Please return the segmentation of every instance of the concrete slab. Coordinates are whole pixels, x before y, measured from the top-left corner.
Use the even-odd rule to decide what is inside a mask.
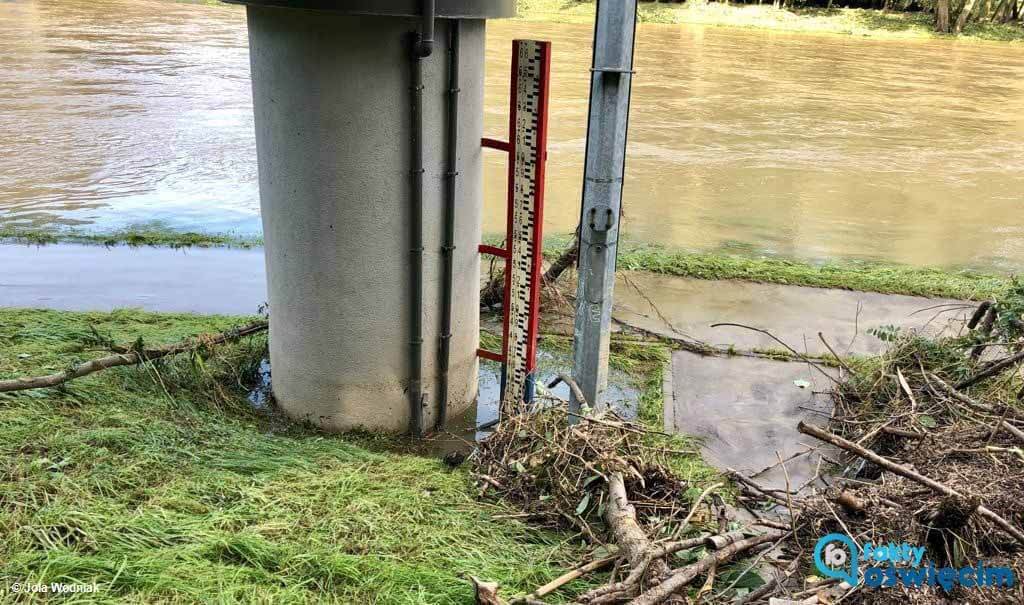
[[[798,351],[823,354],[828,352],[817,336],[821,331],[839,354],[875,354],[883,349],[885,343],[866,331],[891,324],[906,329],[942,330],[952,319],[957,327],[968,312],[964,310],[961,301],[827,289],[732,281],[708,281],[638,272],[623,272],[616,285],[616,317],[632,325],[669,336],[681,334],[716,345],[734,345],[738,348],[781,348],[770,337],[748,330],[731,327],[710,328],[713,323],[735,322],[769,330]],[[953,309],[935,318],[937,312]],[[940,305],[945,305],[928,311],[921,310]]]
[[[671,390],[666,393],[666,430],[696,436],[702,440],[702,450],[706,460],[719,469],[733,468],[749,475],[777,463],[779,454],[784,460],[819,444],[797,431],[796,426],[800,420],[823,423],[831,412],[831,402],[826,393],[831,381],[808,364],[745,358],[702,357],[688,352],[680,351],[673,354]],[[785,488],[787,471],[791,486],[796,488],[813,477],[819,456],[815,453],[787,461],[785,472],[779,465],[757,477],[758,482],[774,488]],[[838,374],[832,370],[827,370],[832,377]]]

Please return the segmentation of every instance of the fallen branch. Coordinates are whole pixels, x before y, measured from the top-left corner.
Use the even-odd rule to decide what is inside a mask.
[[[771,532],[732,543],[697,562],[675,571],[663,582],[628,603],[631,605],[656,605],[663,602],[703,573],[741,553],[765,543],[777,540],[784,535],[780,532]]]
[[[648,339],[669,343],[674,348],[703,356],[714,356],[727,358],[734,357],[761,359],[784,362],[805,362],[809,359],[831,363],[829,358],[824,358],[813,355],[809,356],[795,355],[781,351],[775,352],[739,349],[731,346],[715,346],[699,340],[677,336],[672,336],[647,329],[625,321],[613,315],[612,321],[617,324]]]
[[[637,521],[635,509],[629,502],[623,478],[621,473],[613,473],[609,476],[608,489],[608,501],[606,506],[605,519],[612,532],[614,541],[620,548],[634,570],[641,566],[646,568],[655,578],[661,578],[669,573],[668,565],[662,559],[650,560],[649,554],[653,549],[650,540]]]
[[[0,392],[10,392],[58,386],[72,380],[103,370],[115,367],[133,365],[167,356],[196,350],[202,347],[214,346],[237,340],[266,330],[269,325],[265,320],[214,335],[192,337],[178,343],[149,349],[138,350],[128,347],[114,347],[121,352],[79,364],[64,372],[42,376],[4,380],[0,381]]]
[[[998,361],[994,362],[976,374],[954,385],[956,389],[963,389],[973,385],[989,377],[998,373],[1007,368],[1018,364],[1024,362],[1024,350],[1018,353]]]
[[[956,490],[907,468],[863,447],[815,426],[807,424],[801,421],[797,428],[801,432],[831,444],[875,464],[884,469],[923,485],[940,494],[963,499],[965,496]],[[982,505],[978,505],[974,512],[997,525],[1024,546],[1024,532],[999,515]]]
[[[980,402],[961,392],[955,387],[946,382],[935,374],[929,374],[929,378],[937,384],[947,394],[962,403],[978,411],[1001,416],[1004,413],[996,410],[993,406]],[[1006,415],[1012,418],[1022,418],[1024,415],[1006,405],[1005,411]]]

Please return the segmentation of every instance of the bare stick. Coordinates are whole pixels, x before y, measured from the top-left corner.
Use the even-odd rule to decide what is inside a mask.
[[[1013,435],[1024,444],[1024,431],[1022,431],[1008,422],[1003,419],[1001,423],[1002,428]]]
[[[884,469],[923,485],[942,495],[964,498],[963,494],[939,482],[918,473],[902,465],[898,464],[863,447],[817,427],[800,422],[797,427],[799,431],[831,444],[871,462]],[[994,523],[1020,543],[1024,545],[1024,532],[999,515],[982,505],[978,505],[976,513]]]
[[[853,374],[852,370],[849,366],[836,352],[827,341],[822,332],[819,331],[818,334],[819,339],[840,365],[849,373]]]
[[[993,363],[973,376],[960,382],[955,385],[955,389],[963,389],[973,385],[1007,368],[1020,363],[1024,360],[1024,350],[1018,353]]]
[[[947,383],[935,374],[929,374],[930,378],[944,391],[953,398],[976,410],[992,414],[1001,414],[993,406],[980,402],[961,392],[955,387]],[[1015,418],[1020,418],[1024,416],[1007,405],[1008,416]]]
[[[630,564],[631,570],[628,576],[621,581],[596,588],[580,596],[576,601],[582,603],[601,602],[625,591],[632,591],[650,569],[653,578],[659,579],[668,575],[670,571],[667,563],[654,555],[666,556],[653,547],[647,535],[638,524],[634,507],[629,502],[621,473],[614,473],[609,476],[608,485],[608,500],[604,518],[612,533],[614,541],[620,548]]]
[[[632,567],[636,568],[646,557],[653,548],[647,535],[640,527],[636,519],[635,509],[629,502],[626,492],[624,481],[621,473],[614,473],[609,476],[608,488],[609,496],[606,508],[605,519],[612,531],[615,543],[621,548]],[[664,561],[658,560],[649,562],[649,566],[656,577],[660,577],[668,573],[668,566]]]
[[[579,566],[535,590],[526,597],[528,599],[539,599],[556,590],[562,586],[593,571],[598,570],[608,565],[618,559],[620,555],[613,555]]]
[[[0,393],[58,386],[67,382],[96,372],[114,367],[134,365],[142,362],[198,349],[205,346],[211,346],[233,341],[266,330],[268,325],[266,321],[260,321],[236,329],[230,330],[215,335],[193,337],[171,345],[138,351],[121,347],[122,352],[92,360],[75,366],[67,371],[43,376],[4,380],[0,381]]]

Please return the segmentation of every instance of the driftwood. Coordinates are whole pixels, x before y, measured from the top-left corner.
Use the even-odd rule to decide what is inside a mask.
[[[58,386],[72,380],[103,370],[115,367],[133,365],[167,356],[196,350],[200,348],[222,344],[265,331],[269,322],[260,321],[214,335],[196,336],[174,344],[139,350],[129,347],[113,347],[118,353],[81,363],[63,372],[42,376],[4,380],[0,380],[0,392],[9,392]]]
[[[940,494],[964,500],[970,499],[956,490],[907,468],[857,444],[815,426],[801,422],[797,425],[799,431],[840,448],[895,474],[899,475],[923,485]],[[999,515],[984,506],[979,504],[974,512],[995,524],[1021,544],[1024,545],[1024,532]]]

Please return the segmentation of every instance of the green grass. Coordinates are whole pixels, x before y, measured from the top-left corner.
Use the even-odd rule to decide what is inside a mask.
[[[1010,285],[1011,277],[970,269],[916,267],[876,261],[841,259],[818,262],[809,260],[758,256],[753,252],[746,254],[735,254],[724,250],[692,251],[640,242],[626,237],[620,239],[617,260],[617,270],[643,271],[681,277],[710,280],[738,280],[754,282],[930,297],[945,297],[969,300],[980,300],[996,298],[1005,293]],[[544,239],[544,254],[550,261],[558,257],[571,241],[571,235],[551,235]],[[501,237],[487,236],[484,242],[494,245],[502,245]]]
[[[994,298],[1004,291],[1009,281],[1006,277],[967,269],[961,270],[911,267],[879,262],[846,260],[821,263],[792,259],[743,256],[721,251],[693,252],[624,239],[620,244],[618,268],[628,270],[638,270],[698,279],[737,280],[934,297],[946,297],[976,300]],[[175,231],[157,223],[148,223],[112,233],[96,233],[69,231],[0,229],[0,241],[38,245],[73,243],[113,246],[196,247],[222,247],[249,248],[262,246],[262,238],[220,234]],[[545,239],[546,256],[554,257],[569,243],[569,235],[555,235]],[[495,236],[486,236],[485,242],[497,245],[502,242]]]
[[[110,246],[122,245],[137,246],[152,246],[178,248],[189,247],[224,247],[249,248],[261,246],[263,241],[261,236],[245,236],[177,230],[158,222],[149,222],[110,232],[92,232],[69,229],[48,229],[5,227],[0,227],[0,242],[42,245],[61,243],[73,243]]]
[[[689,2],[685,4],[641,2],[639,8],[640,21],[651,23],[674,24],[682,23],[752,28],[813,33],[841,34],[884,39],[933,39],[954,37],[933,32],[932,15],[919,12],[883,12],[879,10],[855,9],[774,9],[769,5],[731,5],[723,3]],[[579,23],[593,22],[594,2],[570,0],[519,0],[519,16],[527,20]],[[969,23],[958,39],[1024,42],[1024,27],[1014,24],[974,23]]]
[[[0,592],[13,582],[98,583],[100,602],[220,602],[467,603],[472,599],[467,573],[502,582],[505,595],[530,590],[560,574],[582,554],[572,536],[536,531],[517,521],[493,518],[504,508],[476,501],[466,470],[449,471],[437,460],[406,454],[387,438],[330,436],[252,412],[243,396],[266,344],[260,339],[224,348],[201,364],[184,358],[146,368],[116,368],[70,383],[67,388],[0,394]],[[97,333],[118,341],[171,342],[192,333],[224,329],[242,319],[135,312],[81,313],[0,309],[0,374],[2,378],[58,371],[98,353],[89,348]],[[577,581],[564,595],[571,595],[585,586]]]
[[[641,270],[670,275],[703,279],[738,280],[827,288],[835,288],[884,293],[977,300],[993,298],[1006,291],[1010,280],[1006,277],[966,270],[951,270],[911,267],[864,261],[839,261],[820,264],[777,258],[756,258],[718,253],[696,253],[638,244],[626,244],[619,250],[618,269]]]

